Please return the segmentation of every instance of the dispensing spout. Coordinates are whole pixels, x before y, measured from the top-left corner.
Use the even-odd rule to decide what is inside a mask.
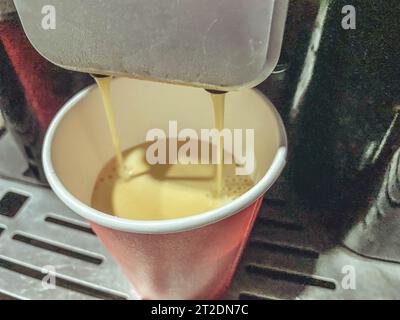
[[[225,94],[229,92],[227,91],[222,91],[216,90],[206,89],[204,90],[211,94],[217,95],[221,94]]]
[[[95,79],[101,78],[105,78],[112,77],[108,75],[96,74],[91,73],[90,75]]]

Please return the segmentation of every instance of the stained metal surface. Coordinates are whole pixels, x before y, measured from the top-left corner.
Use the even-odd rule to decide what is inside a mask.
[[[6,133],[0,139],[0,200],[8,193],[18,194],[28,197],[14,217],[8,217],[0,214],[0,299],[136,299],[134,290],[90,229],[88,224],[62,204],[50,189],[34,184],[34,180],[24,176],[25,164],[10,136]],[[231,288],[227,295],[229,299],[400,299],[400,265],[363,257],[335,243],[326,224],[317,217],[299,208],[289,197],[289,187],[282,178],[270,193],[264,204]],[[49,271],[55,271],[56,285],[54,289],[41,283]],[[355,290],[348,288],[345,276],[350,270],[355,272]]]
[[[39,184],[37,180],[30,173],[27,166],[26,161],[16,143],[15,144],[12,137],[10,134],[6,134],[4,127],[0,130],[0,176],[22,181],[34,184]],[[4,135],[1,135],[2,130]]]

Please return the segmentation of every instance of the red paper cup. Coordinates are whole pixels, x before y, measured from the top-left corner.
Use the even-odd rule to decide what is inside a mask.
[[[100,170],[114,155],[100,95],[97,87],[90,87],[77,95],[64,106],[54,119],[47,133],[44,144],[43,160],[46,176],[53,190],[65,204],[78,214],[90,221],[93,229],[126,273],[141,298],[146,299],[213,299],[221,297],[229,286],[252,228],[265,192],[271,187],[285,166],[287,151],[287,139],[282,121],[271,102],[255,89],[228,93],[225,120],[227,129],[255,129],[255,169],[253,177],[257,184],[247,192],[222,208],[183,218],[157,221],[128,220],[103,213],[91,208],[90,204],[93,187]],[[147,130],[158,128],[168,131],[169,121],[175,120],[181,128],[203,129],[213,127],[213,113],[210,96],[204,90],[129,79],[115,79],[112,84],[113,96],[117,123],[123,150],[145,142]]]

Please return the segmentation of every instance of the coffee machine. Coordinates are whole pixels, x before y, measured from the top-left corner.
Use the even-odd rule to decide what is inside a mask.
[[[31,177],[9,173],[13,158],[0,158],[0,187],[26,197],[51,199],[30,224],[20,230],[12,222],[0,220],[0,247],[10,254],[0,261],[0,272],[14,272],[15,286],[0,280],[0,295],[20,298],[17,288],[25,286],[19,279],[27,274],[15,272],[20,264],[29,263],[30,274],[42,266],[36,258],[23,255],[23,245],[33,245],[44,261],[54,258],[48,244],[70,250],[63,258],[79,253],[81,258],[96,262],[100,255],[105,255],[103,264],[91,263],[101,276],[108,271],[116,281],[67,269],[59,277],[63,279],[73,275],[76,279],[57,292],[59,299],[74,294],[99,298],[123,298],[130,295],[126,282],[93,239],[89,228],[58,203],[49,190],[38,189],[37,181],[45,182],[40,172],[40,144],[47,125],[64,100],[81,88],[91,83],[90,77],[77,72],[134,77],[147,80],[189,85],[212,90],[227,91],[255,86],[269,97],[280,111],[288,128],[291,148],[286,173],[265,200],[268,205],[261,213],[228,296],[232,299],[398,299],[400,251],[398,235],[400,228],[399,203],[399,98],[397,25],[399,4],[393,0],[380,4],[357,0],[347,1],[314,0],[291,1],[282,0],[160,1],[148,0],[108,1],[14,0],[19,19],[12,6],[1,25],[2,52],[2,71],[8,74],[2,84],[2,108],[9,133],[7,148],[18,140],[20,159],[39,172]],[[64,90],[51,89],[40,93],[41,100],[35,98],[37,89],[29,89],[26,75],[39,69],[28,69],[26,65],[43,65],[41,74],[49,77],[40,88],[58,85]],[[342,22],[351,12],[349,6],[355,10],[355,27],[344,28]],[[56,238],[56,227],[69,228],[65,239]],[[29,208],[28,201],[15,219],[39,207]],[[30,62],[21,58],[18,48],[29,55]],[[33,290],[26,292],[28,298],[38,297],[39,293]],[[87,252],[79,252],[80,240],[87,245]],[[19,38],[10,39],[11,25]],[[72,71],[62,71],[45,60]],[[11,194],[15,202],[26,202]],[[30,46],[34,47],[45,59],[40,57]],[[75,236],[78,232],[83,233],[82,239]]]

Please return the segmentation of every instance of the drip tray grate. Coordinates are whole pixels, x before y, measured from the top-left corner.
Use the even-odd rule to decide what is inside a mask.
[[[51,190],[36,183],[29,175],[25,175],[26,167],[24,159],[7,132],[0,137],[0,300],[29,299],[137,299],[134,290],[96,237],[88,224],[62,204]],[[228,295],[227,299],[256,300],[306,299],[372,299],[377,298],[400,299],[400,265],[361,257],[330,241],[330,233],[306,212],[298,212],[284,196],[288,194],[285,180],[281,179],[269,195],[263,206],[241,263]],[[341,284],[348,266],[356,271],[356,291]],[[51,278],[56,285],[52,286]]]

